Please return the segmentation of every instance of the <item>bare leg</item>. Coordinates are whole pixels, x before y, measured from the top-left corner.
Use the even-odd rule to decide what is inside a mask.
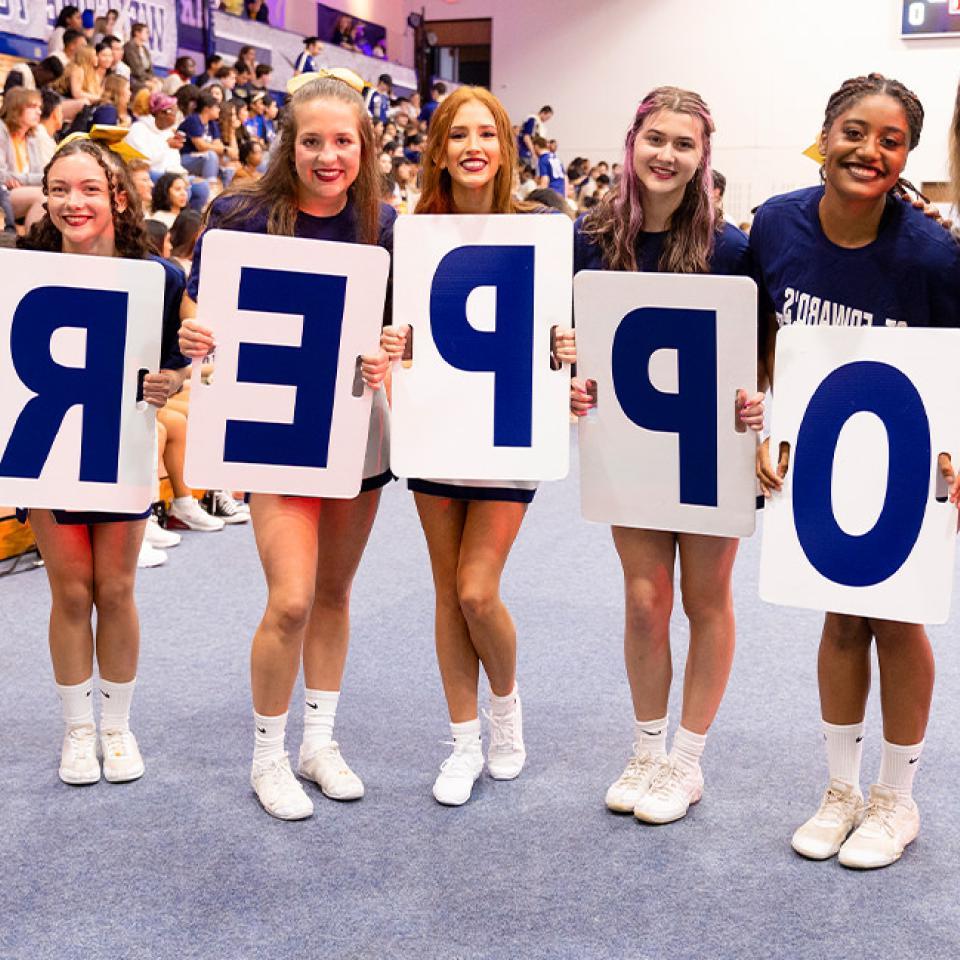
[[[84,682],[92,675],[94,646],[91,622],[93,606],[93,554],[87,526],[81,525],[58,525],[49,510],[30,510],[30,522],[42,556],[51,591],[52,602],[49,625],[49,645],[55,681],[62,685],[74,685]]]
[[[349,646],[349,602],[352,583],[372,527],[380,499],[380,489],[363,493],[353,500],[322,499],[318,518],[317,541],[323,551],[318,560],[314,599],[306,631],[303,650],[304,675],[306,686],[312,689],[335,691],[340,689]]]
[[[690,640],[684,679],[684,691],[681,723],[685,729],[701,735],[707,732],[715,717],[726,688],[735,652],[735,625],[731,585],[732,571],[739,540],[733,539],[680,533],[678,538],[681,570],[681,590],[684,608],[690,623]]]
[[[164,461],[175,497],[189,496],[192,492],[190,487],[184,481],[184,466],[186,446],[186,419],[181,413],[164,408],[157,412],[158,422],[162,424],[166,431],[166,443],[164,457]]]
[[[828,723],[838,725],[849,725],[859,723],[864,719],[867,698],[870,687],[870,648],[872,640],[872,629],[865,618],[827,612],[825,618],[818,658],[818,678],[822,719]]]
[[[514,688],[516,676],[516,630],[509,613],[500,597],[500,582],[503,569],[526,512],[526,504],[494,501],[468,502],[457,571],[457,589],[460,607],[467,623],[471,642],[484,667],[492,692],[498,696],[508,696]]]
[[[673,602],[673,581],[676,546],[676,536],[672,533],[613,526],[611,532],[624,570],[625,606],[624,656],[636,719],[651,720],[665,716],[667,712],[672,673],[669,626]]]
[[[136,677],[140,641],[139,623],[134,594],[138,552],[143,538],[145,520],[140,521],[97,524],[92,527],[93,571],[94,577],[94,601],[97,611],[96,650],[100,676],[106,680],[119,683],[128,682]]]
[[[317,530],[321,501],[317,499],[284,497],[270,494],[254,494],[251,499],[251,511],[255,537],[268,588],[267,608],[254,636],[251,654],[251,681],[254,710],[266,716],[277,716],[287,711],[300,662],[307,625],[313,604],[317,565]]]
[[[890,743],[904,745],[918,744],[924,738],[932,699],[935,670],[933,652],[924,627],[920,625],[871,619],[870,624],[876,635],[884,738]]]
[[[451,721],[457,723],[476,719],[479,714],[478,707],[479,657],[471,641],[468,625],[461,609],[457,588],[457,575],[461,544],[468,506],[466,502],[414,492],[414,498],[427,543],[436,593],[435,638],[438,663]]]

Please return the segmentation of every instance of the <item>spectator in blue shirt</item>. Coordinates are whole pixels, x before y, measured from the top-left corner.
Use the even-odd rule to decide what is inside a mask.
[[[392,77],[388,74],[380,74],[377,84],[370,94],[367,103],[369,112],[374,119],[386,124],[388,117],[392,87]]]
[[[225,150],[218,121],[220,112],[220,104],[210,90],[205,90],[199,95],[197,112],[188,114],[178,129],[184,134],[185,141],[181,149],[181,162],[186,170],[191,174],[202,177],[209,182],[215,182],[219,179],[220,159]]]
[[[541,137],[535,137],[533,141],[534,150],[538,158],[537,164],[538,184],[539,188],[549,188],[564,198],[566,190],[566,183],[563,165],[546,141]]]
[[[294,66],[294,76],[304,73],[318,72],[319,66],[316,60],[321,50],[321,43],[319,38],[315,36],[311,36],[304,39],[304,51],[298,56]]]
[[[426,103],[421,110],[419,116],[419,121],[426,123],[428,128],[434,112],[447,94],[447,86],[442,82],[437,82],[431,88],[431,100]]]
[[[538,137],[546,138],[546,123],[553,115],[552,107],[548,105],[543,105],[536,115],[532,115],[527,118],[522,126],[518,143],[518,150],[520,161],[532,163],[535,157],[533,138]]]

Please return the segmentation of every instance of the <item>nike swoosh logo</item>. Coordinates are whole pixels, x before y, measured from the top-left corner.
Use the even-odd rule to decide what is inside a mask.
[[[111,695],[102,689],[100,691],[103,696],[108,699],[112,696]]]
[[[917,757],[909,760],[909,764],[914,764],[919,761],[919,757]]]
[[[266,733],[266,729],[258,726],[257,729],[260,733],[264,734]]]
[[[309,707],[313,709],[318,709],[318,704],[307,701],[306,704]]]
[[[862,742],[863,738],[864,737],[860,736],[856,738],[856,743],[858,743]]]
[[[643,731],[644,734],[648,736],[657,736],[661,734],[663,730],[659,730],[657,731]]]

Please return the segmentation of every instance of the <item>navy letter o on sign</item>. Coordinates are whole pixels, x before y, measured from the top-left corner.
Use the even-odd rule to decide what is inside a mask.
[[[879,584],[896,573],[908,558],[916,542],[925,516],[931,466],[930,425],[921,397],[912,383],[901,371],[885,363],[859,360],[836,369],[818,386],[807,407],[798,432],[794,454],[793,509],[798,540],[811,564],[826,578],[844,586],[863,587]],[[832,509],[832,467],[840,432],[850,417],[859,412],[873,413],[883,422],[888,436],[889,462],[887,485],[882,510],[873,528],[860,536],[850,536],[839,527]]]

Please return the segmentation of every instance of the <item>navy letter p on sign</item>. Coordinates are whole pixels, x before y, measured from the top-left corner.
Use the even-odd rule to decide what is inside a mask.
[[[551,368],[551,327],[569,326],[572,261],[572,226],[568,217],[547,215],[425,216],[398,219],[395,234],[394,324],[412,327],[410,360],[394,363],[392,468],[400,476],[488,480],[546,480],[564,477],[568,468],[569,427],[567,414],[569,370]]]
[[[197,318],[214,331],[216,343],[215,375],[208,385],[193,377],[185,472],[189,483],[196,487],[349,499],[359,494],[371,417],[371,391],[358,382],[358,357],[378,352],[389,259],[388,251],[376,246],[212,230],[205,236]]]
[[[159,264],[115,258],[4,250],[0,252],[0,450],[0,502],[28,507],[102,511],[142,512],[152,500],[156,455],[155,411],[138,402],[139,372],[156,370],[159,361],[165,274]]]
[[[760,583],[761,597],[769,602],[906,622],[943,623],[949,615],[958,511],[946,501],[937,465],[938,453],[950,453],[955,466],[960,462],[960,441],[955,419],[960,400],[956,374],[960,353],[955,330],[852,328],[792,326],[778,333],[774,414],[770,453],[775,456],[782,442],[789,445],[789,467],[782,492],[766,502]]]

